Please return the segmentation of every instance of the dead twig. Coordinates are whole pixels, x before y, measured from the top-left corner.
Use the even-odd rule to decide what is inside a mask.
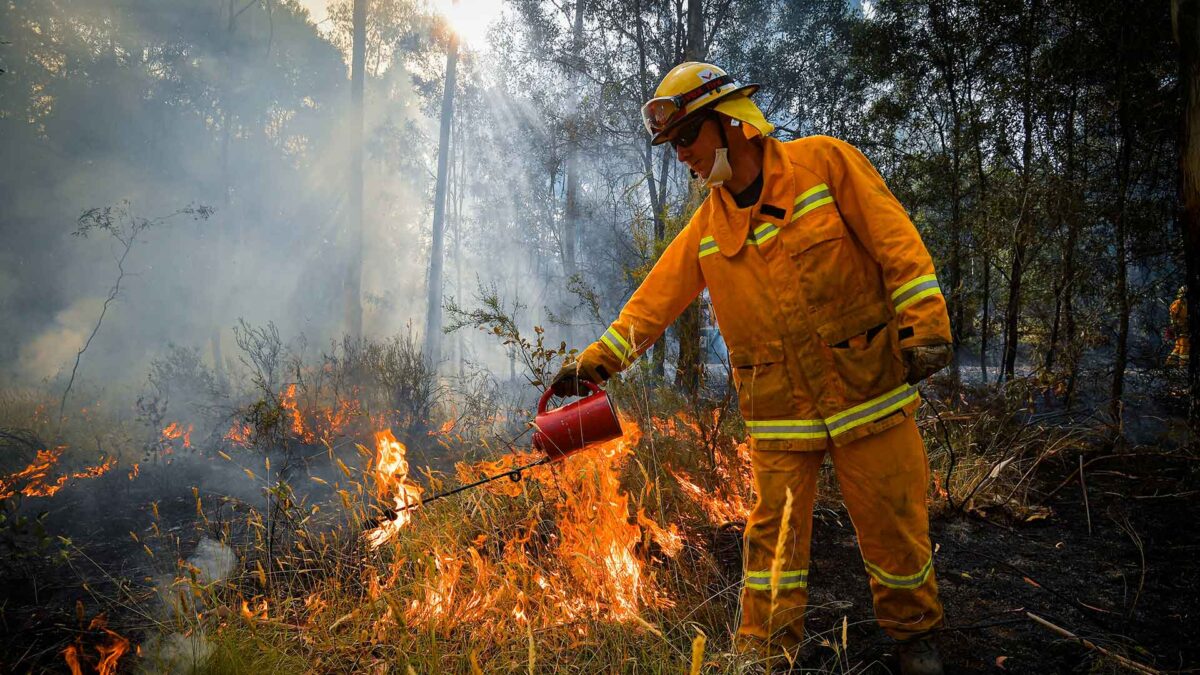
[[[1084,474],[1084,464],[1082,455],[1078,455],[1079,467],[1078,471],[1079,475],[1088,529],[1089,537],[1092,533],[1092,521],[1090,515],[1090,509],[1086,484]]]
[[[1146,573],[1146,563],[1144,547],[1141,537],[1136,531],[1127,514],[1121,511],[1119,521],[1116,517],[1112,518],[1119,528],[1129,537],[1139,553],[1140,562],[1139,569],[1139,582],[1133,598],[1127,611],[1127,617],[1132,618],[1137,605],[1144,588]]]
[[[943,439],[948,455],[948,465],[945,478],[945,487],[947,498],[947,503],[951,510],[957,510],[950,487],[952,478],[956,463],[956,457],[949,433],[948,427],[932,398],[926,397],[922,390],[920,393],[921,399],[928,403],[935,416],[943,434]]]
[[[1026,616],[1032,621],[1065,638],[1077,641],[1085,647],[1098,652],[1124,666],[1132,670],[1149,675],[1158,675],[1160,671],[1122,656],[1096,644],[1031,612],[1025,612]]]

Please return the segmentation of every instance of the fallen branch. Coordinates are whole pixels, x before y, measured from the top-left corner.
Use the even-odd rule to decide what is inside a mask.
[[[1086,484],[1084,474],[1084,463],[1082,455],[1078,455],[1079,467],[1078,471],[1085,510],[1087,518],[1088,534],[1092,535],[1092,523],[1090,515],[1090,509]]]
[[[1032,621],[1065,638],[1077,641],[1085,647],[1098,652],[1124,666],[1132,670],[1149,675],[1159,675],[1160,671],[1117,654],[1071,632],[1031,612],[1026,612],[1026,616]]]

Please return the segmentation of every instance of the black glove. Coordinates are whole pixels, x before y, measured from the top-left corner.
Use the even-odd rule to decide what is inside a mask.
[[[573,396],[583,396],[589,392],[584,382],[590,382],[597,385],[601,385],[610,377],[607,371],[601,364],[589,365],[576,361],[564,365],[553,378],[549,386],[556,396],[562,397]]]
[[[914,385],[932,375],[950,363],[953,358],[953,348],[951,344],[944,343],[940,344],[917,346],[902,350],[906,371],[906,380],[908,384]]]

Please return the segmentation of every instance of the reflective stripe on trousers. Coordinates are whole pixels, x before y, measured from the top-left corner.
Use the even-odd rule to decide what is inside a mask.
[[[808,569],[799,570],[784,570],[780,572],[776,587],[781,590],[807,587]],[[768,591],[772,589],[771,570],[763,570],[759,571],[746,571],[744,583],[746,588],[751,590]]]
[[[923,442],[912,418],[896,426],[829,450],[849,515],[853,523],[870,582],[877,620],[894,639],[906,639],[941,625],[942,615],[934,572],[925,501],[929,477]],[[745,643],[768,640],[787,649],[804,641],[803,616],[808,597],[813,504],[824,451],[801,452],[786,450],[752,451],[752,466],[758,499],[749,517],[745,534],[745,583],[741,592],[742,614],[737,636]],[[787,489],[793,492],[793,502],[781,548],[780,535]],[[771,568],[777,565],[780,569],[773,603],[771,589]],[[823,566],[825,578],[854,572]]]
[[[919,391],[914,387],[903,383],[903,385],[863,403],[852,407],[823,420],[819,419],[746,420],[748,434],[755,439],[809,439],[837,436],[862,425],[875,421],[893,413],[916,400]]]

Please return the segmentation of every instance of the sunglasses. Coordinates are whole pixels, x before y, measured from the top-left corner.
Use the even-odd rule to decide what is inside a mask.
[[[695,120],[680,126],[677,132],[667,141],[675,148],[686,148],[692,145],[697,139],[704,125],[712,117],[706,116],[700,116]]]

